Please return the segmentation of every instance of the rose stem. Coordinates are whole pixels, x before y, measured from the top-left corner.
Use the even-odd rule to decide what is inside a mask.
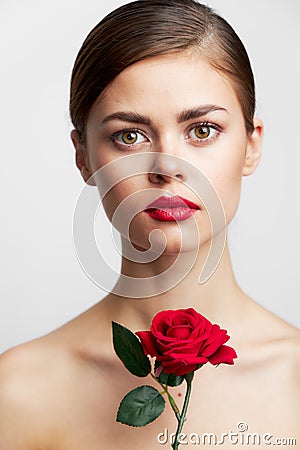
[[[178,440],[180,434],[184,423],[186,420],[186,414],[189,402],[191,391],[191,387],[194,374],[194,372],[192,372],[185,375],[185,379],[187,384],[187,388],[184,402],[183,406],[182,411],[178,425],[174,441],[172,445],[173,450],[178,450],[179,443]]]
[[[174,399],[168,390],[168,386],[161,383],[159,381],[157,377],[151,373],[150,374],[154,380],[155,379],[158,383],[164,389],[163,393],[166,393],[168,397],[169,402],[173,410],[178,421],[179,422],[181,417],[180,415],[180,411]]]

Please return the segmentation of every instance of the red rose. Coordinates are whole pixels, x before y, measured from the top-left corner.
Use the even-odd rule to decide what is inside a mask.
[[[230,364],[234,364],[233,359],[237,357],[235,350],[223,344],[231,338],[227,335],[227,330],[220,329],[219,325],[212,323],[192,308],[187,309],[171,310],[161,311],[154,317],[149,331],[140,331],[135,334],[140,338],[145,354],[156,358],[162,365],[165,374],[185,375],[196,370],[198,366],[209,362],[214,365],[222,363]]]

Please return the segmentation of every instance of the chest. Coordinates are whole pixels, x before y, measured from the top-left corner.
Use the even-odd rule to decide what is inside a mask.
[[[252,445],[260,443],[258,448],[268,448],[275,438],[289,437],[294,438],[297,420],[295,416],[296,402],[292,394],[288,380],[288,374],[278,368],[273,375],[268,370],[246,371],[240,374],[228,367],[216,368],[211,366],[198,371],[193,382],[191,401],[188,410],[187,421],[184,425],[182,440],[182,448],[194,448],[197,444],[204,448],[210,448],[214,445],[223,445],[227,448],[232,445],[236,448],[244,448],[245,440],[253,440]],[[98,378],[96,373],[88,378],[74,391],[74,396],[66,405],[59,450],[135,449],[152,450],[171,447],[172,433],[176,431],[177,422],[167,400],[164,412],[157,420],[145,427],[130,427],[116,422],[116,416],[119,404],[124,395],[132,389],[143,384],[149,384],[159,389],[154,380],[136,378],[123,369],[109,372],[109,376],[102,376]],[[185,394],[185,384],[170,390],[176,402],[181,410]],[[264,434],[272,435],[268,443],[264,443]]]

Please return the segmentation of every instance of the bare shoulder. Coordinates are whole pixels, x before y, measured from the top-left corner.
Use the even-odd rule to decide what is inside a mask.
[[[272,387],[272,377],[281,382],[277,389],[277,396],[280,401],[281,407],[283,411],[287,410],[286,414],[289,418],[286,424],[292,436],[297,435],[297,439],[300,438],[298,425],[300,420],[300,406],[299,402],[300,394],[300,331],[295,327],[279,319],[276,328],[278,332],[278,337],[271,342],[272,350],[271,354],[275,356],[271,358],[269,383]]]
[[[300,392],[300,330],[296,327],[282,319],[276,315],[262,308],[260,310],[260,314],[256,316],[257,320],[257,323],[253,322],[256,327],[257,333],[257,342],[261,350],[261,355],[264,360],[269,363],[269,367],[273,370],[277,367],[281,367],[282,374],[284,371],[289,381],[289,387],[295,392],[296,388]]]
[[[293,387],[299,386],[300,376],[300,331],[299,329],[265,308],[249,297],[245,295],[246,303],[245,301],[244,315],[238,330],[238,337],[242,343],[245,356],[245,364],[248,371],[252,365],[265,369],[269,369],[273,376],[289,372],[289,380],[293,380]]]
[[[287,360],[289,363],[291,368],[291,372],[293,375],[293,384],[298,390],[300,397],[300,330],[293,326],[289,324],[284,326],[285,331],[283,334],[281,341],[281,347],[282,353],[287,355]]]
[[[282,319],[271,313],[269,313],[270,317],[269,321],[270,323],[270,340],[278,349],[278,351],[283,353],[295,363],[300,370],[300,330],[296,327]]]
[[[57,408],[57,396],[62,390],[62,385],[67,383],[67,374],[70,370],[69,365],[70,358],[58,351],[43,338],[17,346],[7,351],[0,356],[0,448],[10,450],[44,448],[43,443],[48,440],[48,436],[54,436],[50,418],[55,416],[55,408]]]
[[[92,310],[84,313],[50,334],[13,348],[0,355],[0,450],[34,450],[74,448],[74,443],[68,443],[80,431],[82,439],[87,439],[90,431],[88,427],[82,427],[82,423],[88,421],[97,431],[99,422],[103,421],[101,406],[104,397],[109,399],[108,373],[118,371],[112,370],[119,361],[112,357],[110,330],[101,312],[100,317]]]
[[[298,399],[300,396],[300,330],[292,325],[288,324],[286,333],[282,341],[282,348],[283,352],[286,352],[288,360],[292,369],[293,379],[293,384],[298,391]]]

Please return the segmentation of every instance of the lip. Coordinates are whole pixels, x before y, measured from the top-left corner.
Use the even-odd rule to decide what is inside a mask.
[[[148,205],[144,211],[150,215],[153,218],[160,221],[180,221],[188,219],[195,212],[200,209],[198,205],[183,197],[179,196],[165,197],[167,196],[161,196]]]
[[[149,209],[162,209],[181,208],[185,208],[185,204],[188,208],[193,209],[200,209],[199,206],[189,200],[184,198],[185,197],[177,196],[178,195],[170,197],[164,196],[162,196],[156,199],[146,207],[145,212]]]

